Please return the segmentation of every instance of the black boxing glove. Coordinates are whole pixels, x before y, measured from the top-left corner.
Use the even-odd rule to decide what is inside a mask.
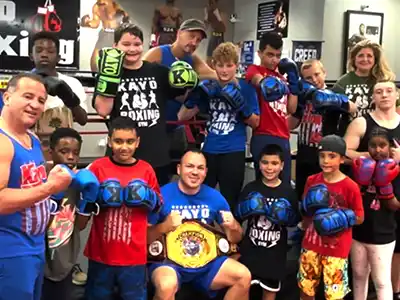
[[[52,96],[56,96],[60,98],[64,103],[67,107],[71,109],[80,105],[80,100],[78,96],[77,96],[66,82],[56,77],[50,76],[44,77],[44,79],[48,94]]]

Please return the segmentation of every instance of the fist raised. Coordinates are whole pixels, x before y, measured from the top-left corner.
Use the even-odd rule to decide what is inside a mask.
[[[172,211],[167,217],[164,223],[165,223],[165,233],[167,233],[173,231],[182,224],[182,217],[179,211]]]
[[[64,191],[68,188],[75,176],[74,172],[66,166],[62,165],[57,165],[53,168],[52,168],[48,175],[47,183],[49,186],[49,190],[50,194],[56,194]]]

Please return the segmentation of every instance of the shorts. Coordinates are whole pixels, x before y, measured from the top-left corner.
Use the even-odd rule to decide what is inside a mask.
[[[219,271],[222,265],[228,257],[224,256],[221,256],[212,261],[205,266],[200,268],[192,269],[182,267],[171,262],[159,263],[154,263],[149,266],[149,274],[150,278],[155,270],[160,267],[166,266],[170,267],[175,270],[178,280],[178,287],[183,283],[190,283],[196,289],[207,294],[210,298],[217,297],[218,291],[210,290],[210,287],[215,277]]]
[[[281,287],[281,281],[272,279],[265,279],[259,278],[255,276],[252,276],[251,285],[258,285],[263,289],[267,291],[276,293],[280,291]]]
[[[19,300],[40,300],[41,296],[42,286],[44,274],[45,258],[41,255],[29,255],[27,256],[4,258],[0,258],[0,300],[8,300],[12,299]]]
[[[325,299],[329,300],[342,299],[350,292],[348,274],[348,259],[328,256],[323,256],[311,250],[301,249],[300,264],[297,278],[299,287],[303,293],[309,296],[314,296],[319,285],[322,275],[323,275]]]
[[[118,286],[119,295],[122,299],[147,300],[146,273],[146,265],[128,266],[112,266],[96,262],[89,259],[88,276],[85,292],[85,300],[94,300],[111,299],[115,293],[115,286]]]
[[[394,253],[400,253],[400,212],[396,212],[397,229],[396,230],[396,241]]]

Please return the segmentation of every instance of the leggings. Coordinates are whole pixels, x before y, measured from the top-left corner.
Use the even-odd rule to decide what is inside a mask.
[[[354,300],[363,300],[367,299],[368,289],[368,281],[370,273],[372,277],[377,295],[377,300],[389,300],[393,299],[393,294],[391,280],[391,263],[395,245],[395,241],[385,244],[380,245],[363,243],[353,240],[351,251],[351,259],[353,279],[353,290]]]

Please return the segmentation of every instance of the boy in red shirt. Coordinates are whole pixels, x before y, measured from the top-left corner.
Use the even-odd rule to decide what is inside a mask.
[[[248,66],[245,78],[256,87],[260,110],[260,122],[258,127],[253,132],[251,142],[251,152],[255,164],[256,176],[260,178],[259,164],[260,154],[263,148],[268,144],[278,144],[284,151],[284,162],[283,179],[286,183],[290,183],[291,156],[289,138],[290,140],[290,133],[287,120],[288,115],[295,113],[297,106],[297,95],[301,92],[299,71],[295,63],[291,60],[286,58],[281,59],[283,41],[280,34],[273,32],[266,32],[260,40],[258,54],[261,60],[261,64]],[[284,74],[287,74],[287,82],[288,90],[279,97],[271,97],[265,92],[282,88],[279,83],[268,87],[269,80],[264,80],[270,77],[276,78],[281,82],[285,82]]]
[[[314,299],[316,290],[323,274],[325,299],[343,299],[350,290],[348,280],[348,257],[352,242],[352,226],[361,224],[364,218],[363,203],[358,185],[340,171],[340,164],[343,163],[347,145],[341,137],[334,135],[328,135],[322,139],[319,145],[319,161],[322,172],[308,177],[305,188],[302,204],[302,212],[304,216],[303,225],[306,230],[302,245],[298,278],[298,284],[301,290],[301,300],[307,300]]]
[[[89,259],[88,277],[85,295],[85,299],[92,300],[111,299],[116,284],[119,289],[119,296],[124,299],[146,299],[147,228],[148,224],[147,218],[149,211],[154,210],[154,206],[160,205],[158,195],[160,191],[154,170],[147,162],[133,158],[140,141],[135,123],[130,117],[118,117],[111,122],[109,134],[109,145],[112,150],[112,156],[100,158],[94,161],[88,168],[93,172],[100,182],[100,190],[97,202],[100,207],[100,213],[94,217],[88,241],[84,253]]]

